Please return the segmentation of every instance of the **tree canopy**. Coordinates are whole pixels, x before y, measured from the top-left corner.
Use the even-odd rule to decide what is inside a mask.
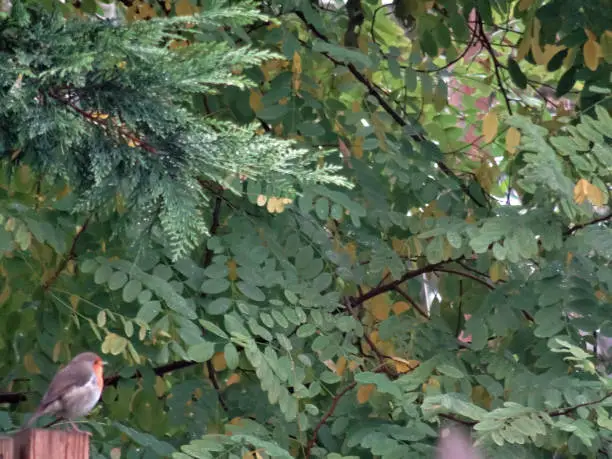
[[[612,453],[612,390],[608,336],[612,337],[612,213],[608,204],[612,181],[612,9],[608,0],[350,0],[344,1],[96,0],[14,0],[0,16],[0,430],[11,434],[32,413],[58,367],[83,350],[96,351],[108,361],[103,398],[81,427],[93,431],[91,458],[379,458],[433,457],[441,425],[454,422],[470,429],[481,450],[494,458],[607,457]]]

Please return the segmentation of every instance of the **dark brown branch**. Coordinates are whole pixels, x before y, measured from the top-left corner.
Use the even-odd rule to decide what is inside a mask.
[[[492,46],[485,32],[484,27],[481,16],[477,12],[477,24],[476,26],[479,33],[479,37],[480,41],[491,57],[492,60],[497,81],[505,101],[506,106],[509,114],[512,115],[513,113],[508,95],[501,76],[500,70],[499,70],[502,66],[497,58],[495,51]]]
[[[480,277],[472,273],[445,267],[441,267],[436,269],[435,268],[435,272],[443,272],[451,274],[456,274],[476,281],[487,287],[490,290],[494,290],[495,286],[487,280]]]
[[[81,236],[88,226],[90,218],[88,217],[73,238],[72,243],[70,249],[68,253],[62,260],[50,278],[46,280],[43,284],[43,289],[46,291],[56,282],[59,277],[61,273],[66,267],[70,261],[76,258],[76,246]]]
[[[422,274],[435,271],[445,263],[451,262],[456,260],[450,260],[445,262],[441,262],[406,272],[400,279],[381,285],[370,290],[364,294],[352,299],[351,304],[353,307],[357,306],[374,297],[387,292],[393,290],[407,280],[417,277]]]
[[[333,398],[331,406],[318,423],[314,428],[312,436],[308,442],[306,448],[305,455],[305,459],[309,459],[311,454],[312,449],[316,443],[318,433],[321,428],[326,422],[333,414],[336,408],[339,401],[344,395],[355,387],[357,383],[354,381],[339,392]]]
[[[217,393],[218,399],[220,404],[225,412],[228,412],[228,408],[227,404],[222,395],[222,392],[219,385],[217,378],[216,372],[213,365],[212,360],[208,360],[206,363],[209,377],[214,388]]]
[[[99,116],[94,115],[94,112],[89,112],[78,107],[72,98],[67,98],[62,95],[52,91],[47,94],[53,99],[68,107],[80,115],[87,121],[99,127],[107,133],[115,131],[118,135],[126,140],[135,147],[141,148],[149,153],[158,155],[159,153],[155,147],[149,144],[137,135],[129,131],[121,123],[117,123],[114,119],[110,117],[103,119]]]
[[[582,403],[571,407],[555,410],[548,412],[548,415],[552,417],[561,416],[569,413],[578,409],[578,408],[595,405],[600,403],[611,397],[612,397],[612,392],[608,392],[608,393],[599,399],[589,402]]]
[[[571,235],[577,231],[586,227],[592,225],[599,223],[604,222],[612,218],[612,211],[607,214],[601,217],[599,217],[588,222],[582,224],[578,224],[569,229],[565,231],[564,235],[566,236],[570,236]]]

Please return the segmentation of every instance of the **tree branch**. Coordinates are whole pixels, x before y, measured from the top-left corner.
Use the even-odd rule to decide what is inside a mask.
[[[555,410],[548,412],[548,415],[552,417],[561,416],[576,410],[579,408],[589,406],[595,405],[600,403],[611,397],[612,397],[612,392],[609,392],[599,399],[589,402],[582,403],[571,407]]]
[[[335,395],[333,399],[330,407],[315,427],[311,438],[307,444],[305,454],[305,459],[309,459],[311,454],[312,449],[316,443],[318,433],[321,428],[326,422],[333,414],[336,408],[339,401],[344,395],[355,387],[358,382],[354,381]]]
[[[578,224],[569,229],[565,231],[564,235],[569,236],[581,229],[585,228],[585,227],[599,223],[604,222],[612,218],[612,211],[609,212],[609,213],[601,217],[599,217],[588,222],[582,224]]]
[[[57,280],[62,272],[66,267],[70,261],[76,258],[76,245],[84,231],[87,229],[91,217],[88,217],[73,238],[71,246],[69,251],[67,255],[62,260],[50,278],[46,280],[43,284],[43,288],[46,292]]]
[[[376,89],[373,83],[351,63],[344,63],[334,58],[325,52],[320,53],[337,65],[345,67],[351,72],[355,78],[365,86],[369,94],[375,98],[381,106],[393,119],[396,123],[402,127],[408,126],[408,122],[402,118]],[[439,169],[446,175],[456,181],[466,196],[467,196],[480,207],[486,207],[486,205],[480,202],[471,192],[466,184],[442,161],[438,160],[436,163]],[[307,20],[303,12],[296,10],[295,13],[305,26],[309,30],[318,38],[330,44],[329,39]],[[421,134],[411,134],[411,138],[417,142],[423,142],[427,139]]]
[[[393,289],[402,296],[420,315],[427,319],[431,319],[430,318],[426,310],[425,310],[412,299],[407,293],[402,290],[400,286],[397,286]]]
[[[484,279],[472,273],[445,267],[441,267],[434,270],[436,272],[443,272],[451,274],[456,274],[476,281],[487,287],[490,290],[494,290],[495,286],[491,283]]]
[[[383,293],[393,290],[407,280],[417,277],[422,274],[435,271],[443,265],[443,264],[455,261],[456,260],[446,260],[448,261],[441,262],[406,272],[400,279],[378,286],[361,295],[352,298],[351,304],[353,307],[358,306],[370,299]]]
[[[494,70],[496,77],[497,81],[505,101],[506,106],[509,114],[512,115],[513,113],[508,95],[502,79],[501,74],[499,69],[502,67],[488,38],[485,33],[484,26],[482,19],[479,13],[477,13],[477,24],[476,26],[480,37],[480,41],[485,48],[488,52],[493,62]]]

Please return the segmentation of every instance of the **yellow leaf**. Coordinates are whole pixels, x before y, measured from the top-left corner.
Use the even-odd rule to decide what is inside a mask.
[[[389,315],[389,306],[386,295],[378,295],[372,299],[367,302],[368,303],[366,307],[374,317],[377,321],[382,321],[387,319]]]
[[[227,379],[226,384],[227,386],[231,386],[232,385],[240,382],[240,376],[238,373],[234,373]]]
[[[237,274],[237,264],[235,260],[231,259],[232,260],[227,261],[228,273],[228,280],[232,281],[236,281],[238,277]]]
[[[221,371],[227,368],[227,365],[224,353],[222,352],[219,352],[215,353],[212,359],[213,368],[217,371]]]
[[[399,315],[404,312],[409,310],[412,307],[407,302],[399,301],[401,302],[397,302],[392,305],[392,309],[395,315]]]
[[[411,249],[410,244],[408,240],[400,239],[394,237],[391,241],[393,250],[400,256],[405,257],[410,257],[411,253]]]
[[[262,94],[257,90],[252,89],[250,92],[249,100],[249,104],[252,110],[255,112],[261,111],[264,107],[262,100]]]
[[[527,34],[525,34],[522,38],[520,44],[518,48],[516,57],[516,61],[519,62],[526,56],[531,46],[531,35]]]
[[[154,390],[155,392],[157,397],[160,398],[166,393],[167,389],[167,385],[165,381],[162,377],[158,376],[157,375],[155,379]]]
[[[607,196],[596,186],[591,184],[588,190],[588,198],[591,203],[595,206],[603,206],[607,201]]]
[[[599,57],[601,53],[600,46],[592,32],[585,30],[589,38],[583,46],[584,63],[591,71],[595,71],[597,69],[599,62]]]
[[[179,0],[175,5],[175,11],[177,16],[185,16],[193,14],[190,0]]]
[[[502,264],[498,261],[494,261],[491,265],[489,269],[489,276],[492,282],[497,282],[502,279],[502,272],[503,268]]]
[[[415,369],[420,365],[420,361],[416,360],[407,360],[399,357],[391,356],[389,357],[393,362],[397,372],[401,374],[409,372]]]
[[[229,421],[229,424],[239,426],[244,424],[244,423],[241,417],[238,416],[233,418]]]
[[[298,92],[300,88],[301,82],[300,76],[302,72],[301,58],[297,51],[295,51],[293,56],[292,65],[292,85],[295,92]]]
[[[439,390],[441,386],[440,382],[439,380],[432,377],[430,377],[428,381],[422,385],[422,391],[424,392],[428,392],[431,388],[435,391]]]
[[[521,136],[520,131],[513,127],[510,127],[506,134],[506,150],[512,155],[516,153],[517,148],[520,143]]]
[[[28,373],[33,374],[40,374],[40,370],[38,366],[36,364],[31,353],[29,353],[24,356],[24,367]]]
[[[52,354],[52,358],[53,362],[57,362],[59,360],[61,349],[62,351],[62,343],[63,342],[59,341],[55,343]]]
[[[335,371],[338,376],[342,376],[345,370],[347,365],[347,361],[345,357],[341,356],[336,363],[336,371]]]
[[[587,197],[589,193],[588,191],[590,184],[586,179],[580,179],[576,184],[574,188],[574,199],[577,204],[582,204]]]
[[[366,385],[362,385],[358,388],[357,395],[357,399],[360,404],[363,404],[367,402],[371,396],[375,389],[375,385],[371,384],[364,384]]]
[[[595,186],[590,183],[584,179],[579,180],[574,189],[574,197],[575,201],[579,204],[583,203],[585,199],[588,199],[593,205],[600,206],[604,204],[606,199],[601,191]]]
[[[79,302],[80,301],[80,297],[76,295],[71,295],[69,298],[70,303],[74,310],[76,310]]]
[[[498,130],[498,119],[496,113],[492,111],[487,113],[483,119],[482,130],[484,137],[485,142],[490,143],[494,139],[497,134]]]
[[[351,149],[352,153],[355,158],[360,159],[363,157],[363,137],[359,136],[354,139],[351,145]]]
[[[486,389],[482,386],[474,386],[472,389],[472,393],[471,397],[473,402],[490,410],[492,400],[490,395]]]

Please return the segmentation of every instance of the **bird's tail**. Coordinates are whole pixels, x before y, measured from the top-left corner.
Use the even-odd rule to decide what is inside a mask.
[[[438,446],[437,459],[481,459],[482,455],[477,449],[473,447],[471,440],[468,434],[456,427],[443,429],[441,437]]]
[[[39,408],[30,418],[29,418],[27,422],[22,425],[21,430],[25,430],[31,427],[34,422],[43,414]]]

